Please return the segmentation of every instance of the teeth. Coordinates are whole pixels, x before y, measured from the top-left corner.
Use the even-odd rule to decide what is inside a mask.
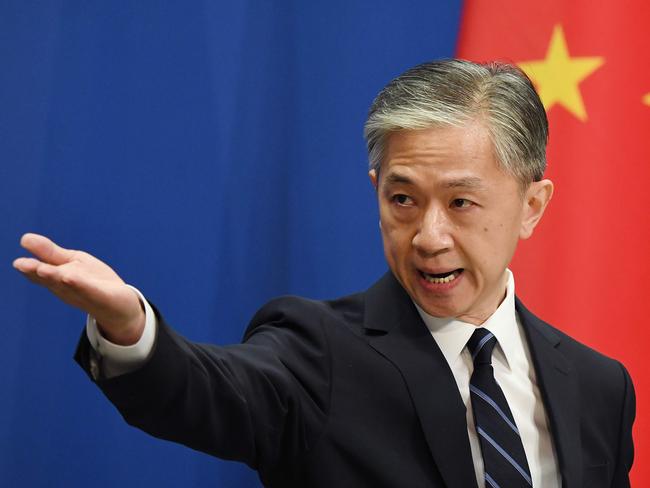
[[[423,273],[426,280],[431,283],[438,284],[448,283],[452,281],[457,278],[457,277],[460,273],[458,271],[454,271],[449,275],[443,278],[438,277],[434,277],[428,274],[424,273]]]

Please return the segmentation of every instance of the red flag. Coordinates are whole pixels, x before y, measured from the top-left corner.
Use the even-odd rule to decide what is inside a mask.
[[[458,47],[458,57],[478,61],[498,59],[516,63],[526,71],[536,85],[548,113],[550,128],[547,177],[555,182],[555,194],[542,222],[531,239],[521,243],[512,266],[516,277],[517,293],[534,312],[583,342],[623,362],[631,373],[637,392],[637,418],[634,431],[636,454],[632,477],[633,486],[650,486],[650,426],[648,422],[650,407],[650,371],[643,366],[649,340],[650,290],[650,73],[650,4],[644,0],[617,2],[560,1],[526,2],[511,0],[467,0],[464,9]]]

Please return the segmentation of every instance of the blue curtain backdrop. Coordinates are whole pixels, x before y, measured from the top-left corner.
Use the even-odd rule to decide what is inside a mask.
[[[221,461],[149,436],[128,426],[71,359],[85,317],[24,280],[11,267],[11,260],[21,254],[17,241],[25,230],[47,234],[65,246],[84,249],[108,261],[129,282],[140,288],[182,334],[200,342],[237,343],[251,315],[269,298],[288,293],[320,298],[333,297],[368,287],[386,269],[379,237],[375,199],[368,181],[362,126],[372,97],[390,79],[416,63],[453,54],[461,2],[362,0],[310,1],[52,1],[2,0],[0,4],[0,207],[2,214],[0,290],[3,320],[0,332],[0,485],[33,487],[260,486],[255,473],[242,464]]]

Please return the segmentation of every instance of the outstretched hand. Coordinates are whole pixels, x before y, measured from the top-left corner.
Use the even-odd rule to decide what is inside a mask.
[[[12,265],[33,282],[45,287],[66,303],[86,311],[96,319],[104,336],[113,343],[124,345],[134,344],[141,337],[145,322],[144,313],[138,297],[109,266],[86,252],[62,248],[46,237],[38,234],[27,233],[21,237],[20,245],[36,257],[22,257],[15,260]]]

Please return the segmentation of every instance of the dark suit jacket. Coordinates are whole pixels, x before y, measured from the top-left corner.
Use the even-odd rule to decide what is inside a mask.
[[[113,379],[96,379],[99,386],[129,423],[155,436],[176,441],[223,458],[243,461],[257,470],[264,484],[273,487],[374,487],[439,487],[470,488],[476,485],[466,426],[465,409],[449,366],[409,297],[390,272],[366,292],[324,303],[295,297],[278,298],[265,306],[254,316],[241,345],[222,347],[194,344],[176,334],[161,320],[153,355],[140,370]],[[626,487],[633,456],[631,431],[635,406],[632,382],[621,364],[589,349],[535,317],[517,301],[517,309],[528,340],[550,423],[565,488]],[[96,357],[83,334],[76,358],[87,371],[95,370]]]

